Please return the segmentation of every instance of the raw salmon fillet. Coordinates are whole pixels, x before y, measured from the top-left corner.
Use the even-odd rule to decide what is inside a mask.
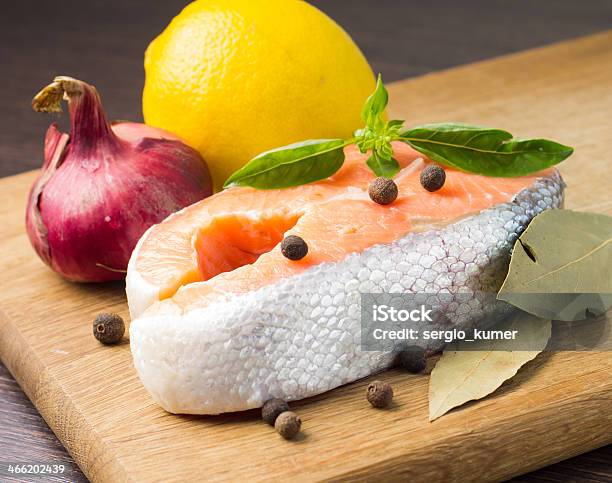
[[[430,194],[419,183],[420,170],[430,161],[400,142],[393,147],[402,169],[394,179],[400,189],[397,201],[385,207],[371,201],[366,191],[374,176],[355,146],[346,148],[346,162],[339,172],[325,180],[285,190],[257,190],[249,188],[230,188],[178,212],[146,232],[135,249],[128,268],[127,291],[131,317],[130,340],[135,366],[145,387],[166,410],[176,413],[212,414],[258,407],[271,397],[293,400],[311,396],[384,369],[393,362],[393,353],[360,350],[360,293],[438,293],[496,292],[505,275],[512,245],[534,216],[545,209],[561,207],[564,185],[557,171],[552,169],[521,178],[490,178],[448,169],[444,188]],[[510,309],[501,302],[485,302],[473,299],[468,316],[460,305],[446,311],[444,323],[466,328],[494,311]],[[309,245],[308,255],[300,261],[287,260],[280,252],[280,241],[287,234],[300,235]],[[425,350],[437,350],[441,347],[429,345]]]

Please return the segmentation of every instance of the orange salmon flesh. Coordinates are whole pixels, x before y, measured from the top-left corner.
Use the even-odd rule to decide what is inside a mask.
[[[167,301],[182,312],[208,305],[220,296],[245,293],[298,273],[316,264],[340,261],[352,252],[360,252],[376,244],[392,242],[410,231],[422,231],[441,226],[498,204],[510,201],[515,194],[528,187],[546,171],[518,178],[495,178],[480,176],[446,168],[446,183],[438,192],[430,193],[421,186],[419,178],[421,169],[430,161],[404,143],[394,143],[394,153],[403,170],[394,178],[400,192],[397,200],[388,206],[376,205],[367,195],[368,184],[376,177],[365,163],[367,156],[360,153],[354,145],[345,149],[346,159],[342,168],[329,179],[283,190],[259,190],[243,187],[230,188],[201,201],[173,215],[145,235],[134,252],[131,264],[144,281],[158,291],[156,299]],[[299,235],[307,242],[309,250],[307,256],[298,262],[283,257],[279,244],[287,234]]]

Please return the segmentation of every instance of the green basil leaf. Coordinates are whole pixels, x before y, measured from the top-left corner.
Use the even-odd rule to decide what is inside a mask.
[[[382,77],[379,73],[375,90],[367,99],[362,109],[361,116],[367,127],[376,127],[382,123],[381,115],[383,114],[388,102],[388,93],[382,81]]]
[[[400,166],[397,160],[391,156],[387,157],[382,156],[377,152],[375,150],[367,161],[367,164],[374,173],[378,176],[385,177],[390,179],[394,177],[400,170]]]
[[[510,133],[502,130],[461,124],[426,124],[401,132],[400,139],[431,159],[445,165],[465,171],[489,176],[510,177],[518,177],[541,170],[559,163],[568,157],[573,153],[573,148],[545,139],[515,140]]]
[[[344,155],[343,148],[351,142],[340,139],[324,139],[320,140],[310,140],[293,144],[265,152],[257,156],[231,175],[224,184],[224,188],[231,186],[249,186],[259,189],[275,189],[293,187],[327,178],[339,170],[344,161]]]
[[[405,121],[403,120],[391,120],[387,122],[386,129],[386,133],[393,132],[393,131],[402,127]]]

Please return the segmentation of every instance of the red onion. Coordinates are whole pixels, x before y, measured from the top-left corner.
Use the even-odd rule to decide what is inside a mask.
[[[129,258],[138,240],[148,227],[163,220],[170,214],[211,194],[211,181],[207,165],[196,151],[168,132],[137,123],[124,122],[109,124],[103,111],[99,95],[93,86],[69,77],[58,77],[33,98],[32,106],[38,112],[60,112],[62,96],[68,102],[71,124],[70,136],[60,132],[55,123],[51,124],[45,138],[43,167],[30,192],[26,218],[27,233],[39,257],[67,280],[97,282],[124,278]]]

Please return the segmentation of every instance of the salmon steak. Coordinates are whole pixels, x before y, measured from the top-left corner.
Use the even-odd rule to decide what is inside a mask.
[[[129,263],[126,288],[131,316],[130,343],[135,367],[145,388],[162,407],[172,413],[215,414],[258,407],[272,397],[293,401],[318,394],[390,367],[394,361],[394,351],[364,350],[361,345],[361,293],[439,294],[496,293],[505,277],[513,244],[535,215],[562,206],[564,184],[556,168],[517,178],[492,178],[446,168],[446,182],[440,190],[430,193],[421,186],[418,175],[430,161],[403,143],[394,143],[393,150],[402,170],[394,177],[400,195],[389,205],[376,204],[368,196],[368,186],[375,177],[354,145],[345,148],[346,162],[336,174],[324,180],[292,188],[272,190],[232,187],[181,210],[147,231],[136,246]],[[426,324],[462,329],[476,326],[493,313],[514,309],[493,297],[483,301],[474,296],[444,307],[444,318]],[[285,258],[279,244],[286,235],[299,235],[308,244],[308,255],[297,261]],[[441,348],[432,342],[420,341],[428,354]]]

